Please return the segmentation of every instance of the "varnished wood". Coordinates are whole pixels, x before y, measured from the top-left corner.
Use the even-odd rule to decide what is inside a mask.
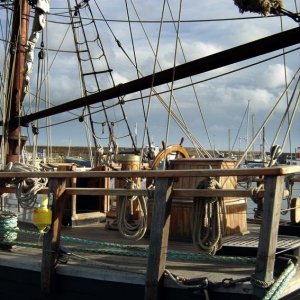
[[[291,207],[291,214],[290,218],[292,223],[300,223],[300,197],[296,197],[291,200],[290,209]]]

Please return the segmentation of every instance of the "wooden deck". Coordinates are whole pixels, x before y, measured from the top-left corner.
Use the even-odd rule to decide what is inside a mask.
[[[48,194],[53,198],[53,221],[50,231],[42,237],[19,233],[16,246],[9,250],[0,251],[0,296],[7,296],[10,291],[20,295],[31,290],[30,299],[69,299],[78,299],[84,297],[91,299],[118,299],[125,296],[132,299],[204,299],[207,292],[210,299],[262,299],[264,289],[253,286],[250,282],[250,277],[255,273],[255,278],[267,282],[277,276],[292,258],[284,255],[299,255],[299,237],[282,237],[277,235],[280,219],[280,205],[282,200],[284,176],[296,172],[300,172],[300,168],[290,167],[253,170],[194,170],[160,171],[91,172],[58,172],[41,174],[49,177]],[[228,176],[236,174],[243,175],[253,175],[264,174],[265,188],[264,192],[265,208],[261,224],[257,226],[249,226],[249,234],[224,238],[223,248],[213,257],[199,255],[197,248],[190,242],[169,240],[170,208],[174,194],[201,197],[213,196],[212,190],[172,190],[173,177],[182,176]],[[152,223],[149,235],[138,241],[133,241],[123,238],[118,231],[106,230],[105,223],[76,227],[62,227],[62,210],[63,200],[66,195],[81,194],[85,195],[110,194],[109,189],[97,189],[69,188],[65,186],[65,178],[84,177],[134,177],[141,176],[156,177],[156,187],[154,196],[155,206],[152,212]],[[298,299],[300,288],[300,267],[291,279],[282,294],[280,299]],[[234,196],[237,191],[217,190],[218,196]],[[0,173],[0,177],[26,177],[22,173]],[[39,248],[28,247],[20,242],[39,244]],[[129,190],[119,189],[114,193],[128,195]],[[246,256],[250,256],[251,263],[245,263]],[[40,177],[40,173],[34,173],[29,176]],[[128,250],[135,252],[135,256],[128,254]],[[20,223],[21,230],[31,230],[34,228],[22,228]],[[230,254],[235,260],[228,261]],[[102,243],[115,243],[108,246]],[[80,239],[71,241],[71,237]],[[242,256],[239,261],[235,256]]]
[[[59,297],[74,298],[73,293],[78,289],[90,299],[96,299],[99,295],[103,295],[105,299],[119,299],[120,295],[106,289],[107,285],[124,290],[131,288],[131,293],[137,294],[131,299],[142,299],[144,295],[145,278],[147,270],[147,253],[140,249],[147,249],[149,245],[149,235],[138,241],[134,241],[124,238],[118,231],[107,229],[104,223],[74,227],[62,227],[61,238],[62,254],[56,268],[57,280],[62,282],[57,285],[65,284],[66,277],[68,280],[67,287],[59,287],[60,293]],[[243,236],[239,235],[225,238],[223,247],[215,257],[204,259],[200,256],[195,260],[198,250],[191,242],[169,241],[168,251],[178,253],[178,259],[174,255],[166,260],[166,270],[182,279],[191,280],[191,284],[201,284],[207,279],[209,283],[208,293],[211,299],[223,299],[225,293],[227,299],[251,299],[253,290],[249,277],[255,272],[255,264],[245,261],[249,258],[255,259],[259,229],[258,225],[249,224],[249,234]],[[5,287],[9,278],[8,273],[15,279],[23,273],[27,280],[28,286],[24,289],[34,290],[32,299],[39,299],[44,296],[40,289],[40,276],[42,256],[42,237],[37,235],[37,229],[31,224],[21,223],[16,245],[9,250],[0,250],[0,265],[1,275],[0,286]],[[174,299],[190,299],[189,297],[201,299],[201,289],[190,289],[184,288],[167,276],[164,285],[169,292],[164,292]],[[278,248],[281,253],[288,240],[289,243],[284,252],[291,253],[300,246],[300,238],[284,236],[279,237]],[[300,268],[284,293],[289,294],[297,288],[300,277]],[[240,254],[241,261],[231,262],[230,263],[228,253]],[[99,287],[98,292],[90,288],[91,282]],[[137,256],[131,256],[127,250],[136,250]],[[0,288],[0,296],[5,295],[4,289]],[[112,247],[106,247],[104,243],[111,243]],[[40,248],[34,248],[27,245],[32,244]],[[128,249],[118,248],[128,246]],[[25,288],[19,285],[20,290]],[[35,234],[27,234],[31,231]]]

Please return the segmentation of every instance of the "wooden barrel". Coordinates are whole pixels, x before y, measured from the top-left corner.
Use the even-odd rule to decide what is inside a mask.
[[[121,170],[125,171],[129,171],[140,170],[140,166],[141,164],[140,160],[140,156],[133,154],[119,154],[117,158],[117,160],[121,167]],[[120,178],[122,179],[116,179],[116,188],[124,188],[125,184],[125,182],[124,178]],[[141,180],[140,178],[130,178],[139,186],[140,186]]]

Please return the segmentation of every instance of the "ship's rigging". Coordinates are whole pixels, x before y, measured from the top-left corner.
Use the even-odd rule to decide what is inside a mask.
[[[158,101],[163,109],[166,110],[185,136],[197,150],[197,156],[210,156],[199,141],[199,135],[191,131],[181,111],[183,100],[175,99],[175,92],[184,86],[192,86],[194,94],[204,129],[201,133],[201,142],[206,132],[208,142],[211,149],[213,147],[206,120],[206,115],[201,104],[195,88],[197,82],[204,82],[210,78],[198,81],[191,77],[191,82],[173,86],[170,94],[170,86],[164,92],[160,86],[157,91],[155,87],[170,81],[173,85],[174,80],[191,76],[246,59],[299,43],[299,28],[292,29],[267,38],[263,44],[258,41],[237,47],[235,52],[231,49],[187,63],[188,59],[182,49],[183,64],[160,72],[155,69],[165,69],[158,59],[153,69],[155,75],[145,76],[145,71],[141,70],[136,47],[133,24],[138,24],[148,40],[149,47],[154,57],[158,55],[153,43],[147,35],[146,21],[141,18],[133,1],[125,1],[126,13],[130,39],[132,43],[132,51],[128,51],[123,44],[123,38],[115,28],[114,23],[111,18],[106,18],[102,9],[96,1],[68,1],[68,10],[58,14],[55,9],[48,17],[49,22],[65,21],[69,11],[70,22],[75,40],[76,51],[80,69],[83,97],[73,101],[32,113],[24,112],[25,114],[15,118],[16,122],[23,126],[40,119],[76,108],[81,109],[81,113],[77,113],[73,119],[82,121],[88,118],[88,131],[91,135],[95,148],[99,148],[101,153],[103,140],[114,153],[125,136],[124,132],[127,132],[133,151],[137,152],[137,139],[133,132],[133,128],[136,123],[131,114],[126,111],[129,104],[138,98],[142,104],[141,109],[136,112],[146,120],[143,126],[148,146],[151,144],[151,136],[155,135],[148,120],[147,106]],[[136,79],[117,86],[114,77],[117,72],[111,67],[104,49],[103,40],[107,39],[102,30],[104,26],[108,29],[117,46],[136,72]],[[180,18],[179,5],[171,6],[169,1],[165,1],[167,14],[162,17],[159,24],[171,24],[176,37],[177,47],[183,49],[182,41],[179,37],[179,20],[183,23],[188,21]],[[32,128],[36,136],[43,128],[55,125],[52,121],[45,126],[39,124]],[[49,55],[48,35],[50,34],[48,30],[43,39],[45,46],[40,45]],[[12,8],[11,1],[3,1],[2,8]],[[164,93],[170,100],[169,104],[162,97]],[[45,78],[49,75],[47,70],[45,77],[39,81],[46,83]],[[285,50],[285,55],[298,49]],[[216,61],[216,65],[212,67],[210,59]],[[97,52],[92,53],[96,48],[91,44],[97,44]],[[96,10],[101,17],[94,17]],[[6,35],[2,34],[2,40],[7,40]],[[251,54],[245,54],[251,46]],[[41,86],[37,94],[41,98]],[[123,129],[122,134],[118,133],[119,128]],[[101,19],[101,27],[96,22]],[[91,32],[88,28],[93,28],[94,33]],[[174,15],[179,15],[176,21]],[[211,66],[206,70],[206,64]],[[0,73],[3,79],[4,71]],[[88,63],[90,67],[83,67]],[[159,39],[155,42],[158,46]],[[89,6],[93,3],[93,9]],[[98,28],[102,28],[100,34]],[[144,147],[144,140],[141,145]],[[109,112],[114,112],[111,116]],[[100,113],[103,117],[99,118]]]

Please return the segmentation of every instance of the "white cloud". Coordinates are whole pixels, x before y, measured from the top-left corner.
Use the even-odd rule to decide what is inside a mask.
[[[291,70],[287,67],[286,67],[282,64],[274,64],[272,65],[267,66],[267,68],[260,74],[260,78],[257,78],[258,83],[262,81],[266,82],[268,88],[277,88],[281,87],[282,88],[284,87],[286,83],[285,78],[285,73],[287,78],[287,82],[289,82],[292,76],[293,75]]]

